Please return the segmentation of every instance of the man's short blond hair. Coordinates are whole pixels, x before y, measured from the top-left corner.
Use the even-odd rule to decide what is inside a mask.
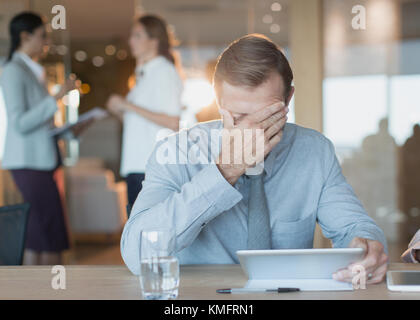
[[[283,80],[285,88],[284,97],[287,98],[290,94],[293,77],[292,71],[288,61],[278,46],[267,37],[260,34],[250,34],[236,40],[229,45],[219,57],[216,65],[213,82],[216,93],[220,98],[220,91],[223,80],[234,86],[241,86],[254,88],[265,82],[272,72],[278,72]]]

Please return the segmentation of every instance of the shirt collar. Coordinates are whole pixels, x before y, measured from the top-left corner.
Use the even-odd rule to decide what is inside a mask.
[[[40,83],[45,83],[45,71],[43,67],[38,63],[30,58],[28,55],[23,52],[19,51],[18,50],[15,54],[19,56],[33,73]]]
[[[145,74],[152,68],[156,65],[160,63],[163,59],[166,59],[164,57],[159,55],[148,61],[144,64],[136,66],[135,71],[136,77],[141,77]]]

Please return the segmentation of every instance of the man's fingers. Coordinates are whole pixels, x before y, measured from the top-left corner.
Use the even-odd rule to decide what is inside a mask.
[[[258,111],[248,115],[244,118],[253,123],[259,123],[265,120],[274,114],[280,111],[281,109],[285,107],[285,106],[284,102],[278,102],[274,104],[263,108]]]
[[[234,120],[230,112],[222,108],[219,108],[219,112],[222,116],[224,126],[226,129],[230,129],[234,127]]]
[[[345,269],[338,270],[337,272],[333,274],[333,278],[337,280],[342,281],[351,282],[354,276],[353,271],[362,270],[365,274],[367,278],[369,274],[372,274],[372,279],[365,279],[371,283],[376,283],[382,281],[383,276],[386,271],[388,257],[383,250],[383,246],[380,242],[376,241],[359,238],[354,238],[350,244],[350,247],[360,247],[365,249],[366,254],[362,260],[351,264]]]
[[[274,135],[284,128],[284,126],[287,121],[288,117],[286,115],[266,130],[264,133],[267,138],[267,139],[271,139]]]
[[[272,137],[271,138],[267,143],[264,148],[264,156],[268,154],[281,140],[283,133],[283,131],[280,131]]]
[[[379,258],[375,269],[367,271],[368,273],[366,274],[372,274],[372,278],[370,279],[369,279],[368,283],[377,283],[382,281],[386,273],[388,266],[388,256],[384,253],[382,253]]]
[[[386,274],[387,268],[387,263],[384,263],[374,270],[370,268],[371,269],[364,269],[365,279],[366,283],[369,284],[373,284],[377,283],[382,282]],[[333,274],[333,279],[340,281],[347,282],[351,283],[353,279],[360,271],[351,269],[342,269],[337,271],[337,272]],[[369,278],[369,274],[371,274],[372,275],[370,279]]]
[[[363,268],[364,271],[366,275],[372,274],[372,281],[374,277],[375,278],[380,271],[383,267],[384,265],[386,269],[388,258],[385,253],[383,253],[378,256],[372,249],[372,252],[368,252],[368,254],[362,261],[351,264],[347,269],[351,274],[355,267],[356,268]]]
[[[280,111],[274,114],[268,118],[263,121],[259,124],[259,128],[266,130],[267,129],[274,125],[279,121],[286,116],[289,110],[287,107],[285,108],[284,108]]]
[[[368,280],[367,278],[369,274],[373,274],[377,266],[366,267],[361,262],[359,263],[353,264],[351,265],[347,268],[341,269],[334,273],[333,275],[333,279],[340,281],[347,282],[352,282],[353,277],[362,270],[365,274],[366,278],[366,280]]]
[[[367,284],[373,284],[382,282],[384,280],[388,266],[387,263],[384,263],[372,273],[372,278],[367,280]]]
[[[373,253],[368,253],[363,260],[357,262],[350,265],[348,268],[350,270],[356,266],[360,266],[362,267],[369,273],[375,270],[378,265],[380,265],[379,262],[379,256],[372,252]]]

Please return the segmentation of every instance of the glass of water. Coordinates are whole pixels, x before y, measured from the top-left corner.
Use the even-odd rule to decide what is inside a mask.
[[[140,237],[140,285],[142,293],[144,299],[149,300],[161,300],[174,299],[178,297],[179,275],[179,266],[178,259],[173,255],[175,251],[175,241],[176,239],[174,230],[168,229],[160,230],[142,230]]]

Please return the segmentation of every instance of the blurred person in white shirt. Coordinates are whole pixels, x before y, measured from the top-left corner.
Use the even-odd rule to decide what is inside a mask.
[[[136,67],[135,71],[136,83],[125,98],[116,94],[112,94],[107,101],[107,109],[123,118],[122,156],[120,173],[127,180],[128,210],[131,208],[141,189],[145,174],[146,163],[153,150],[162,128],[168,128],[168,134],[179,129],[181,106],[182,81],[176,66],[175,58],[172,52],[172,40],[171,35],[168,31],[166,22],[159,17],[152,15],[144,15],[134,22],[129,40],[131,52],[136,61]]]

